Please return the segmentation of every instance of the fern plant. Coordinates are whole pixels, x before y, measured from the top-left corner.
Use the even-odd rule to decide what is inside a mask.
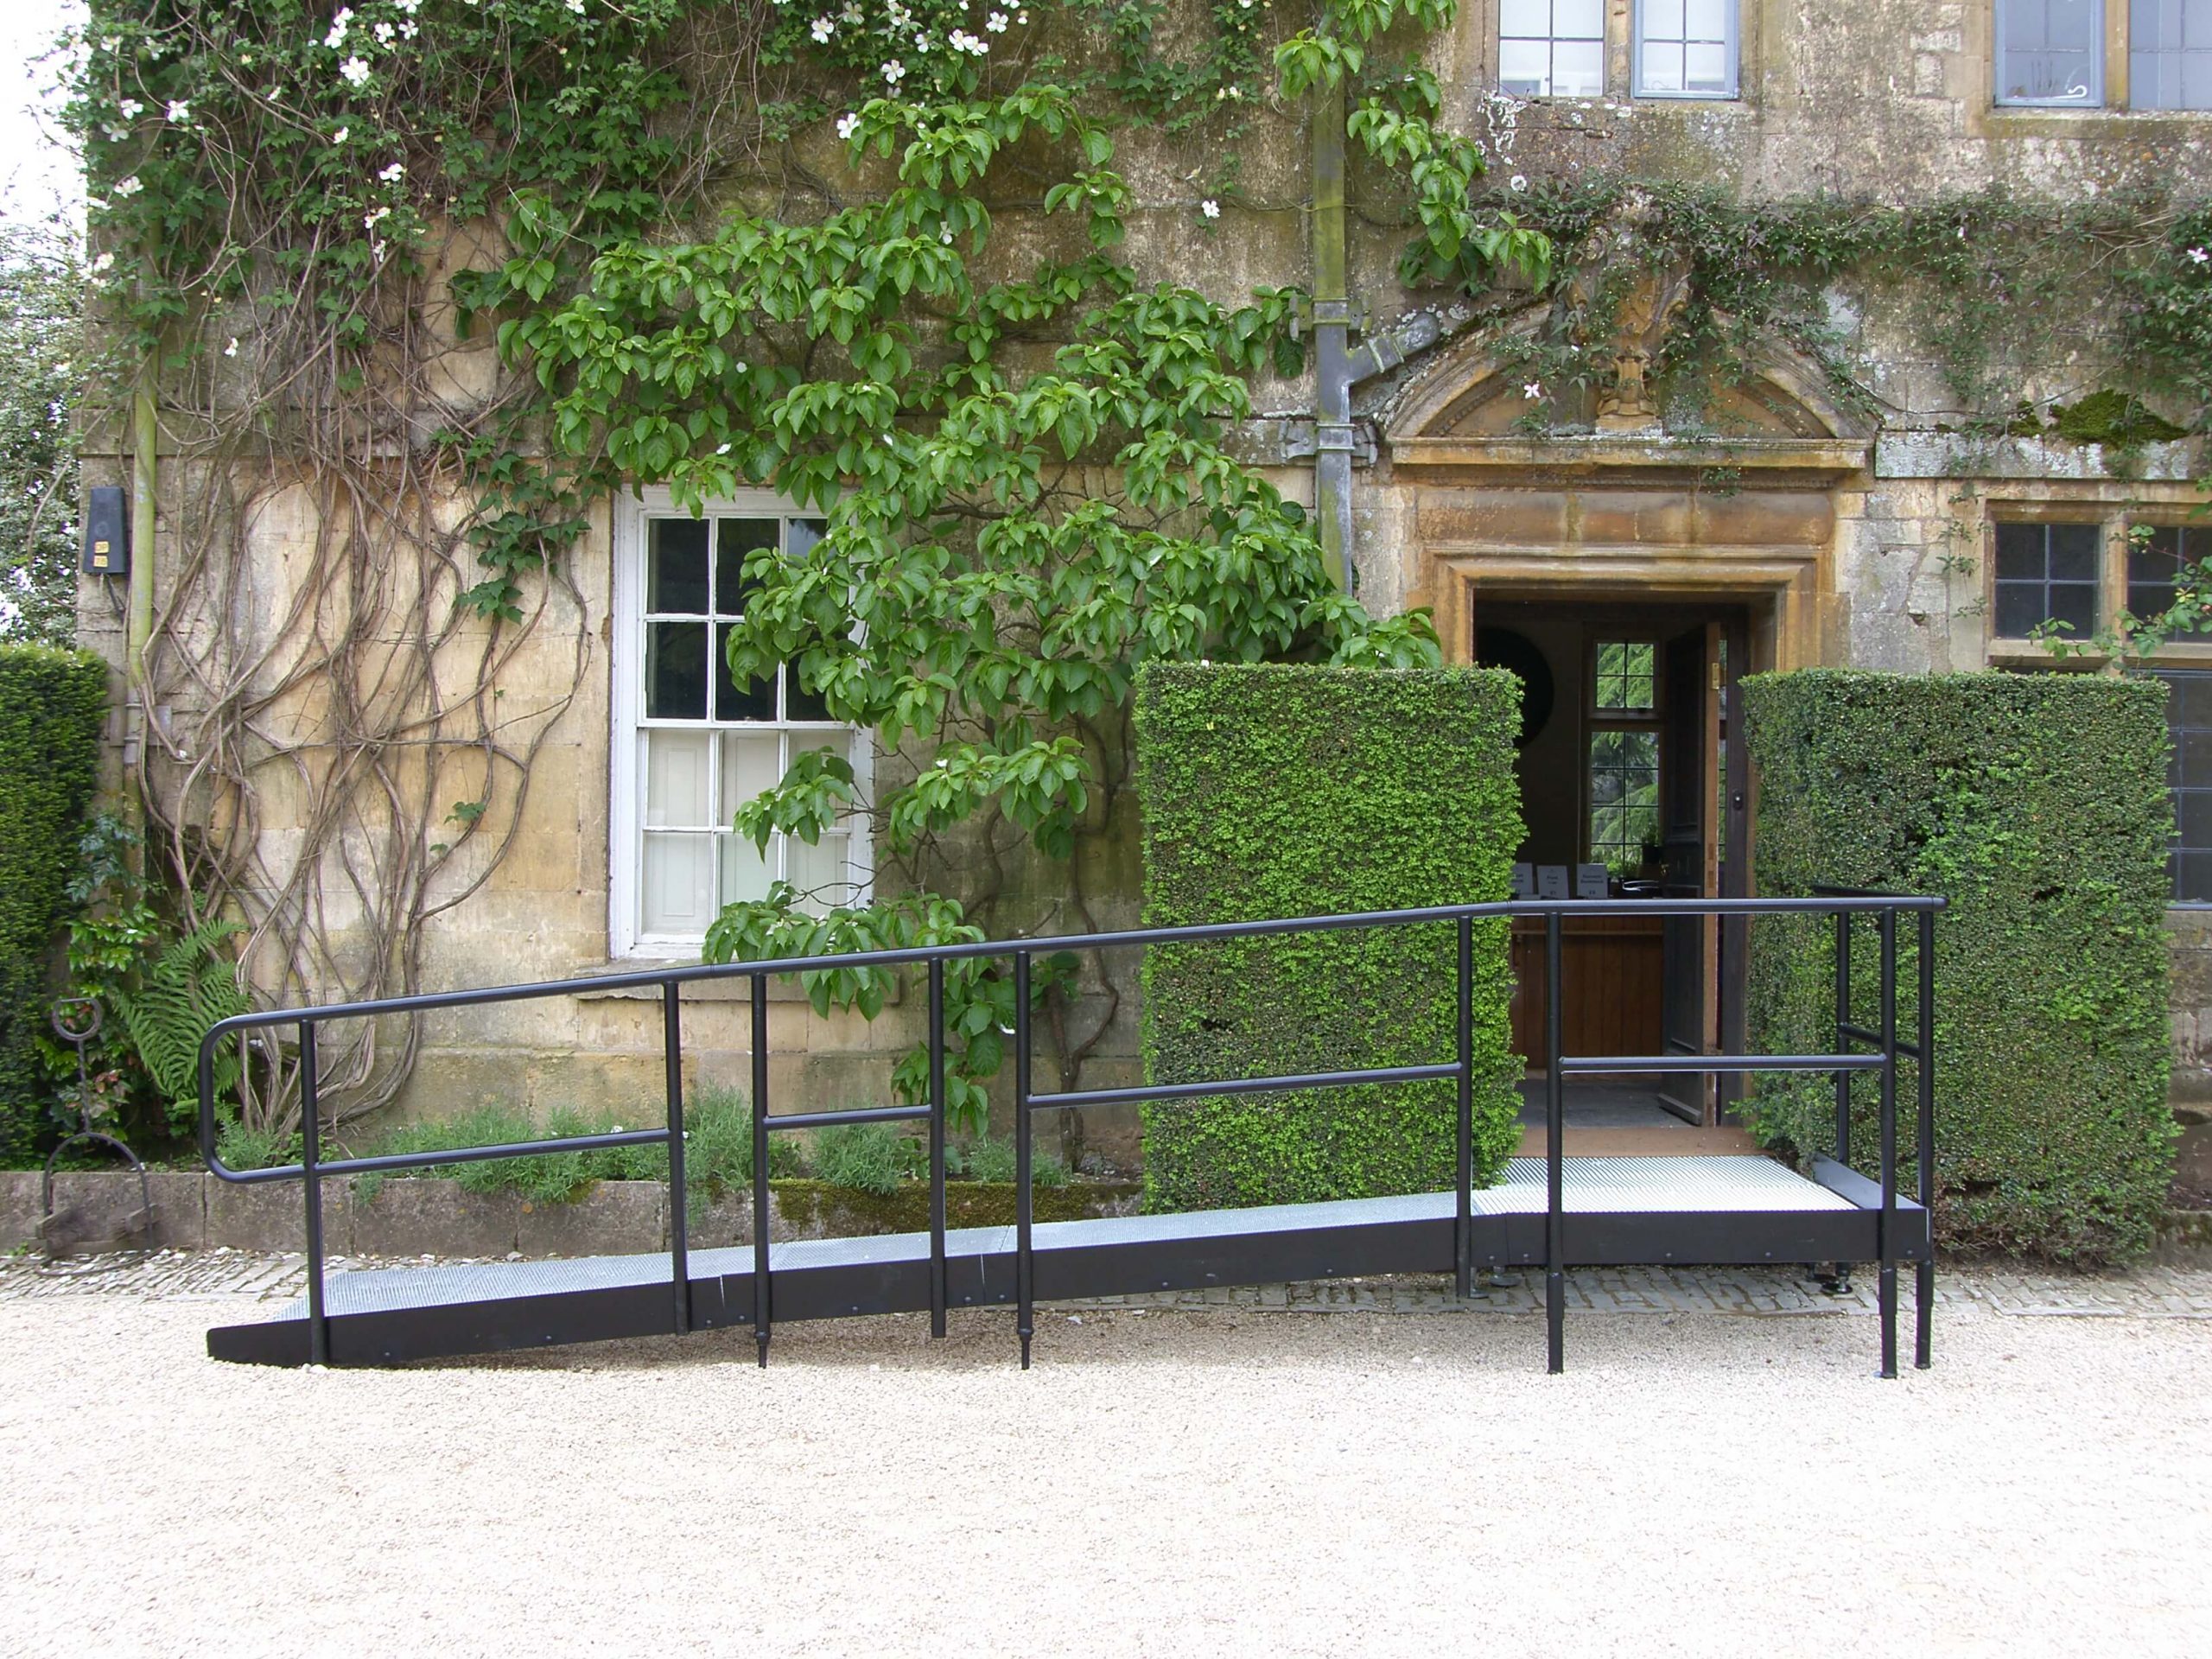
[[[136,990],[116,989],[111,995],[141,1059],[167,1103],[171,1129],[179,1135],[189,1134],[197,1114],[199,1047],[206,1033],[219,1020],[247,1011],[250,1004],[240,983],[238,964],[219,948],[238,928],[235,923],[208,922],[177,938],[145,966]],[[214,1057],[213,1082],[218,1121],[229,1122],[235,1115],[242,1063],[236,1046],[227,1046]]]

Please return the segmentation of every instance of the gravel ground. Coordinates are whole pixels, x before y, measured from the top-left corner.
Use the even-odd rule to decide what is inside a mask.
[[[207,1325],[266,1315],[268,1284],[242,1263],[167,1294],[0,1294],[0,1654],[890,1654],[1522,1652],[2204,1654],[2212,1624],[2212,1273],[2174,1274],[2135,1312],[2037,1319],[1977,1296],[1946,1303],[1935,1371],[1877,1381],[1872,1321],[1856,1306],[1816,1313],[1585,1313],[1569,1320],[1569,1374],[1543,1375],[1541,1319],[1521,1312],[1303,1314],[1255,1307],[1059,1310],[1041,1320],[1037,1369],[1015,1370],[1007,1315],[957,1314],[950,1340],[932,1345],[918,1317],[783,1328],[765,1375],[741,1332],[389,1372],[289,1372],[219,1365],[202,1357]]]

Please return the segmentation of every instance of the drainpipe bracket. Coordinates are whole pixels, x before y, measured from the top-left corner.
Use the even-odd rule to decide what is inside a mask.
[[[1285,423],[1282,452],[1285,461],[1311,460],[1325,453],[1349,453],[1357,465],[1372,466],[1376,457],[1376,444],[1371,430],[1364,422],[1318,423],[1306,419],[1294,419]]]

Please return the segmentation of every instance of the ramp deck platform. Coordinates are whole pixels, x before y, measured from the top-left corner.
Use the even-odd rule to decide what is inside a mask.
[[[1454,1271],[1455,1193],[1038,1224],[1033,1227],[1034,1296],[1044,1300],[1392,1273]],[[1568,1158],[1564,1159],[1566,1255],[1569,1264],[1823,1262],[1872,1260],[1878,1255],[1879,1187],[1853,1172],[1821,1160],[1809,1179],[1764,1156]],[[330,1363],[364,1366],[670,1332],[670,1255],[645,1255],[334,1273],[325,1292]],[[930,1235],[912,1234],[779,1243],[772,1247],[771,1303],[777,1321],[930,1309]],[[1545,1262],[1546,1169],[1541,1160],[1515,1158],[1502,1185],[1474,1192],[1470,1248],[1478,1268],[1535,1267]],[[1004,1306],[1016,1300],[1016,1229],[1008,1224],[946,1233],[947,1299],[953,1306]],[[690,1325],[696,1330],[751,1325],[754,1316],[752,1245],[688,1253]],[[293,1365],[308,1361],[308,1311],[303,1299],[265,1322],[211,1330],[207,1351],[216,1359]],[[1902,1199],[1891,1253],[1901,1262],[1926,1258],[1927,1212]]]

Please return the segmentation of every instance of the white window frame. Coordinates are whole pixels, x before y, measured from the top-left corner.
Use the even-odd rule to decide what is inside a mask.
[[[2008,41],[2009,0],[1994,0],[1992,65],[1992,100],[1999,107],[2037,109],[2090,109],[2105,107],[2105,56],[2107,50],[2105,0],[2091,0],[2092,10],[2090,63],[2090,77],[2085,97],[2038,98],[2007,96],[2003,88]]]
[[[644,698],[645,626],[649,522],[657,518],[689,517],[665,487],[631,492],[616,499],[613,516],[608,872],[610,957],[664,959],[697,956],[702,937],[648,934],[641,927],[646,772],[642,734],[663,723],[645,719]],[[704,517],[815,517],[772,491],[746,490],[707,504]],[[864,810],[851,818],[847,849],[848,880],[855,903],[868,903],[872,894],[872,849],[868,816]],[[872,799],[874,744],[867,729],[847,727],[856,785],[863,804]],[[665,721],[671,728],[719,732],[731,728],[711,715],[705,721]],[[779,721],[746,722],[765,731],[823,733],[825,728]],[[780,858],[781,836],[771,842],[772,852]]]
[[[1630,35],[1631,92],[1635,98],[1661,100],[1719,101],[1739,99],[1741,85],[1739,33],[1740,0],[1722,0],[1726,70],[1724,89],[1653,90],[1644,86],[1643,76],[1646,17],[1650,0],[1635,0]]]
[[[1596,99],[1605,96],[1607,74],[1608,5],[1601,0],[1598,9],[1598,33],[1592,36],[1557,35],[1554,0],[1543,0],[1551,32],[1541,35],[1507,34],[1505,6],[1502,2],[1497,10],[1497,84],[1505,89],[1504,54],[1506,44],[1542,42],[1548,47],[1544,89],[1530,92],[1514,92],[1512,96],[1546,99]],[[1598,77],[1596,85],[1588,92],[1561,92],[1553,89],[1559,45],[1595,46],[1598,53]]]

